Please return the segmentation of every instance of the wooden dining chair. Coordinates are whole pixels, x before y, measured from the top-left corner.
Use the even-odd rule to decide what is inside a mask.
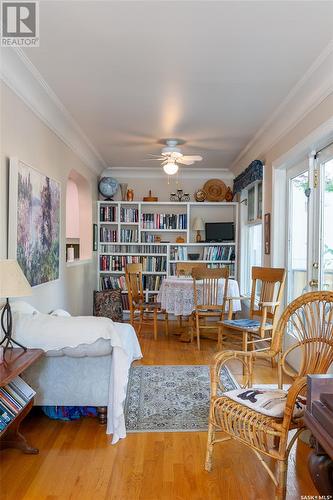
[[[229,305],[228,312],[228,319],[221,321],[219,326],[218,343],[219,350],[223,350],[223,344],[227,341],[231,342],[234,348],[235,344],[239,346],[242,351],[255,350],[269,350],[272,339],[272,334],[276,325],[278,317],[278,310],[282,300],[284,289],[286,273],[284,268],[276,268],[252,267],[252,285],[250,298],[246,297],[226,298]],[[232,300],[249,300],[249,314],[248,318],[236,319],[232,319]]]
[[[276,499],[283,500],[286,495],[288,457],[292,447],[299,435],[305,428],[303,417],[306,392],[306,375],[311,374],[326,374],[333,361],[333,292],[310,292],[296,299],[286,308],[277,324],[270,353],[256,352],[225,351],[216,354],[215,363],[211,370],[211,397],[207,449],[205,467],[207,471],[211,471],[213,449],[215,444],[232,438],[248,446],[255,454],[276,486]],[[266,395],[266,403],[264,389],[252,388],[253,363],[257,357],[271,356],[281,351],[283,339],[286,334],[291,345],[284,353],[279,363],[281,370],[294,380],[288,391],[277,392],[272,389]],[[245,368],[245,376],[241,389],[225,392],[220,374],[224,366],[232,360],[238,360]],[[288,362],[290,353],[297,361],[297,368],[292,371]],[[271,468],[267,457],[277,464],[277,471]],[[217,439],[216,433],[221,431],[227,435]],[[295,432],[288,443],[289,431]]]
[[[176,265],[176,273],[177,277],[185,276],[187,277],[192,276],[192,273],[193,269],[198,268],[203,269],[207,268],[207,264],[205,263],[200,263],[193,261],[189,262],[177,262]]]
[[[193,268],[192,273],[194,292],[194,302],[195,308],[192,322],[195,321],[195,328],[197,339],[197,346],[200,351],[200,334],[201,330],[213,330],[218,331],[218,321],[222,320],[224,316],[228,288],[229,268],[223,267],[221,268]],[[193,324],[191,327],[191,341],[193,341]]]
[[[128,293],[130,312],[130,322],[134,329],[138,322],[138,328],[137,333],[140,334],[143,323],[149,323],[153,322],[154,341],[157,339],[158,327],[158,315],[161,314],[164,316],[165,326],[165,332],[168,337],[169,332],[168,327],[168,314],[166,311],[162,311],[160,303],[156,302],[146,302],[144,298],[142,274],[142,263],[135,263],[126,265],[126,273],[125,275]]]

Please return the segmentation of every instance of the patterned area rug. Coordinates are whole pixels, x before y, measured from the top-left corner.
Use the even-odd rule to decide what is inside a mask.
[[[125,418],[127,432],[164,432],[205,431],[208,427],[208,422],[210,395],[210,382],[209,367],[205,365],[163,365],[159,366],[136,366],[131,368],[130,372],[127,395],[125,406]],[[227,390],[231,390],[238,387],[237,383],[227,368],[223,367],[221,378]]]

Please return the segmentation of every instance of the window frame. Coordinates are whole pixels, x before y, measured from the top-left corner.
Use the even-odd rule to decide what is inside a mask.
[[[250,184],[241,192],[240,203],[241,211],[240,209],[241,239],[241,260],[240,287],[240,291],[242,295],[249,295],[251,292],[251,271],[249,263],[249,228],[256,226],[261,226],[261,265],[263,261],[263,179]],[[254,220],[248,220],[248,192],[254,188]],[[261,213],[259,213],[259,207],[258,186],[261,185],[262,194],[261,207]]]

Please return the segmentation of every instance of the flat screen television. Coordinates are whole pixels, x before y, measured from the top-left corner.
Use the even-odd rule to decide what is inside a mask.
[[[205,238],[207,242],[215,242],[234,241],[234,222],[213,222],[211,223],[205,223]]]

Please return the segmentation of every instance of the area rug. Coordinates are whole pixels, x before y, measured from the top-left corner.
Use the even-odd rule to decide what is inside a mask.
[[[167,365],[141,366],[132,367],[130,372],[125,409],[126,432],[170,432],[203,431],[207,430],[210,398],[210,382],[209,367],[205,365],[179,365],[173,366]],[[239,386],[228,369],[223,366],[221,378],[227,390],[235,389]]]

